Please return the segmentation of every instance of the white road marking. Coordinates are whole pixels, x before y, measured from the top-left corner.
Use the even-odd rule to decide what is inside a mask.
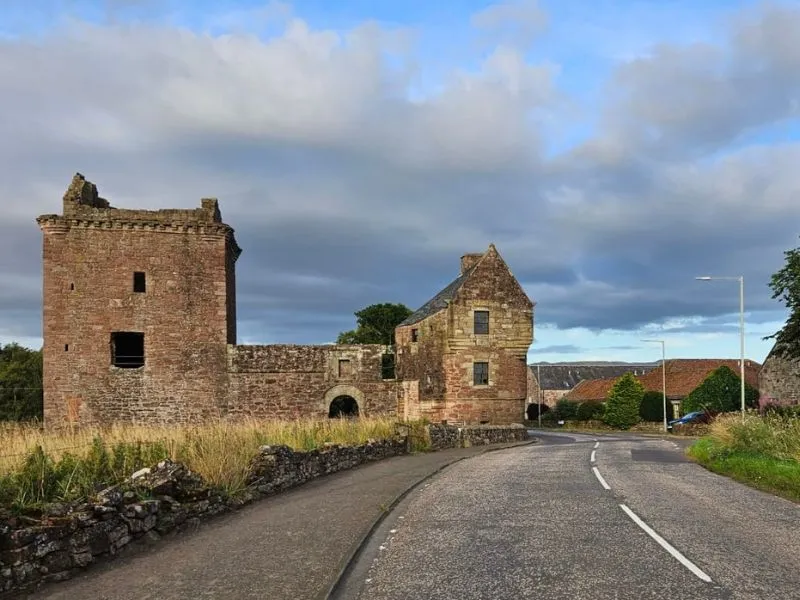
[[[604,489],[608,490],[612,489],[610,487],[602,476],[597,468],[598,467],[592,467],[592,469],[596,477],[604,488]]]
[[[592,462],[592,463],[596,462],[596,450],[592,450],[590,458],[590,462]]]
[[[594,450],[595,449],[599,448],[600,442],[598,441],[597,440],[594,446]]]
[[[700,579],[711,584],[712,579],[676,549],[665,540],[642,520],[629,508],[625,504],[620,504],[620,506],[632,520],[666,550],[676,559]]]

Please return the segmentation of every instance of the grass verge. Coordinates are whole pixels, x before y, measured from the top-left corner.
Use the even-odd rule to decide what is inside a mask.
[[[729,415],[718,419],[711,425],[710,434],[692,445],[687,451],[688,456],[711,471],[731,478],[741,483],[800,503],[800,425],[800,420],[780,417],[765,417],[750,415],[743,421],[740,416]]]
[[[0,424],[0,506],[15,512],[35,510],[48,503],[80,500],[103,488],[120,483],[138,469],[149,467],[166,458],[182,463],[224,494],[234,496],[245,488],[250,463],[262,445],[285,445],[299,451],[309,451],[331,443],[343,445],[360,445],[370,440],[388,439],[398,434],[397,422],[392,419],[362,418],[354,419],[275,421],[244,420],[235,422],[221,421],[189,426],[119,426],[48,431],[32,425]],[[416,430],[416,424],[405,424]]]

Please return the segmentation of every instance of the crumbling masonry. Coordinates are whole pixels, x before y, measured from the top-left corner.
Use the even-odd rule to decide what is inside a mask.
[[[183,423],[222,417],[256,416],[264,418],[325,417],[343,414],[417,416],[460,422],[514,422],[524,419],[526,391],[526,354],[533,337],[533,305],[493,245],[484,253],[464,255],[458,278],[397,328],[397,348],[375,345],[237,345],[235,264],[241,252],[231,227],[223,222],[216,198],[202,199],[200,208],[149,211],[118,209],[99,196],[96,186],[77,173],[63,198],[63,214],[41,215],[37,220],[43,233],[44,416],[46,424]]]

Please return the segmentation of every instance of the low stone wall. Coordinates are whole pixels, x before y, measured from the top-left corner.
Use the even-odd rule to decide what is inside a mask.
[[[407,453],[408,445],[405,437],[392,440],[381,440],[354,447],[330,446],[308,452],[296,452],[285,446],[263,446],[251,463],[247,490],[235,499],[228,499],[181,464],[163,461],[154,468],[138,471],[126,484],[109,488],[101,492],[89,502],[70,505],[59,504],[50,506],[40,518],[16,517],[0,521],[0,598],[35,587],[42,582],[66,580],[91,564],[112,558],[134,541],[155,541],[165,534],[193,526],[214,515],[235,509],[255,499],[297,486],[315,478],[370,462]]]
[[[464,426],[460,427],[455,425],[431,424],[427,426],[432,450],[439,450],[449,448],[461,448],[482,445],[523,441],[528,439],[528,429],[521,424],[499,425],[486,425]]]

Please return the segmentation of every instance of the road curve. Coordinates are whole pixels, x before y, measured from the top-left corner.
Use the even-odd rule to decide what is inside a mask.
[[[335,597],[365,600],[530,598],[545,599],[781,599],[800,598],[800,574],[796,567],[800,549],[800,506],[712,474],[685,460],[673,441],[629,435],[594,436],[560,432],[541,435],[542,444],[487,454],[452,466],[401,503],[353,568]]]

